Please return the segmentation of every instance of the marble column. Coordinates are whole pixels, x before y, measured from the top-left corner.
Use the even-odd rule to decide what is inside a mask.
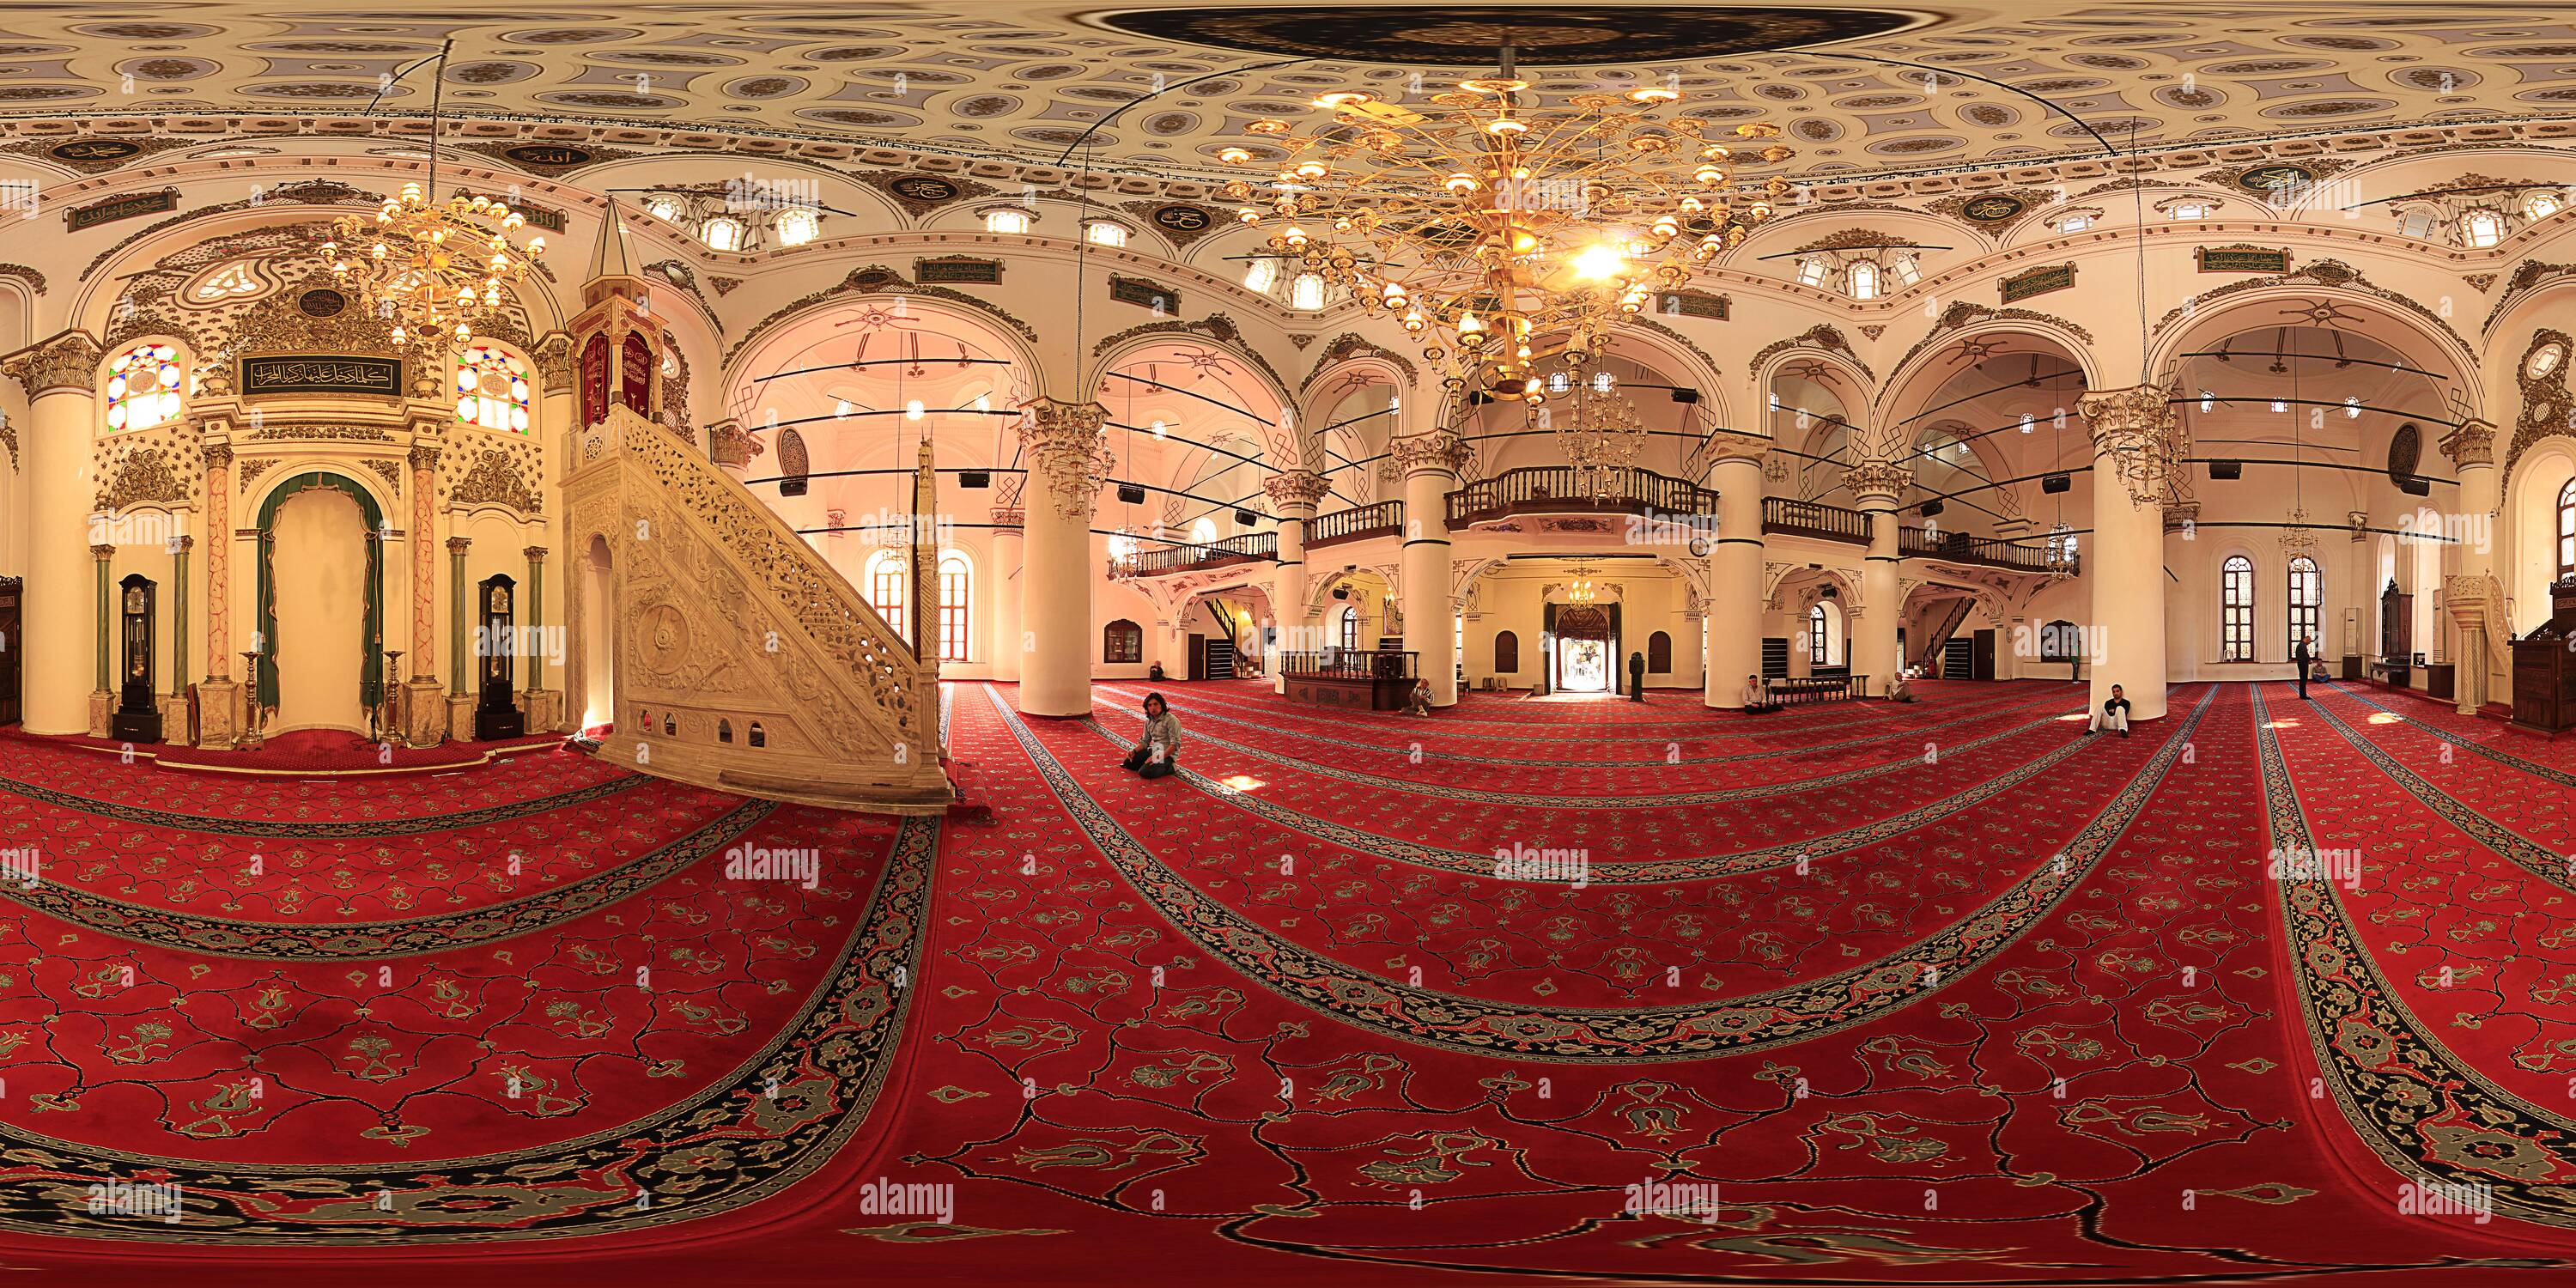
[[[2187,576],[2192,564],[2190,556],[2197,539],[2196,525],[2201,503],[2197,501],[2167,500],[2161,506],[2162,536],[2159,583],[2169,587],[2174,584],[2163,572]],[[2165,622],[2165,643],[2168,680],[2187,683],[2198,679],[2197,669],[2202,652],[2198,644],[2200,616],[2194,603],[2174,603],[2171,596]]]
[[[1022,628],[1029,644],[1019,696],[1023,714],[1059,717],[1086,717],[1090,709],[1089,662],[1094,635],[1090,592],[1101,571],[1092,565],[1089,527],[1098,490],[1110,465],[1104,434],[1105,410],[1099,403],[1074,403],[1041,396],[1018,422],[1023,451],[1030,464],[1025,509],[1025,557]]]
[[[473,732],[473,712],[478,696],[468,692],[468,676],[478,669],[469,664],[468,636],[476,614],[470,600],[466,561],[472,540],[461,536],[449,538],[445,544],[450,557],[450,608],[451,662],[446,726],[452,739],[471,740]],[[471,651],[471,656],[479,657],[482,648],[506,647],[506,641],[480,641],[480,647]]]
[[[109,735],[111,718],[117,699],[110,656],[112,641],[116,639],[114,600],[112,588],[112,562],[117,547],[103,543],[90,546],[95,568],[96,597],[95,618],[95,688],[90,696],[88,733],[91,737],[104,738]]]
[[[520,702],[525,727],[530,733],[560,729],[564,722],[564,701],[562,692],[552,687],[550,665],[559,649],[552,643],[545,627],[544,601],[546,547],[533,545],[524,548],[527,583],[519,601],[524,607],[529,628],[524,637],[535,644],[523,655],[524,676]]]
[[[2453,461],[2459,485],[2459,506],[2464,520],[2457,570],[2445,588],[2444,603],[2460,632],[2459,656],[2454,659],[2455,710],[2460,715],[2475,715],[2497,689],[2497,671],[2490,653],[2509,637],[2510,623],[2500,620],[2503,592],[2495,576],[2496,535],[2502,483],[2493,454],[2494,425],[2473,419],[2464,421],[2441,440],[2441,451]],[[2511,698],[2509,661],[2503,675],[2503,693]]]
[[[1270,590],[1276,639],[1264,656],[1265,672],[1275,693],[1285,693],[1285,679],[1279,653],[1300,649],[1306,596],[1304,551],[1308,528],[1330,488],[1328,480],[1313,470],[1281,471],[1262,483],[1278,516],[1277,553]]]
[[[2092,621],[2084,639],[2091,667],[2089,706],[2097,711],[2115,683],[2123,687],[2134,720],[2160,719],[2168,710],[2162,505],[2169,459],[2171,411],[2165,387],[2142,385],[2083,395],[2077,405],[2095,444],[2091,483],[2094,538],[2082,572],[2090,592]]]
[[[29,401],[22,434],[20,470],[28,514],[21,638],[10,643],[22,649],[22,729],[37,734],[80,734],[89,730],[88,707],[79,683],[89,649],[92,615],[85,609],[90,507],[96,489],[90,449],[97,423],[96,394],[100,349],[84,335],[69,332],[8,358],[0,369],[20,383]]]
[[[1855,495],[1858,509],[1870,515],[1871,537],[1863,570],[1861,604],[1849,623],[1850,672],[1866,678],[1867,692],[1884,695],[1901,664],[1898,636],[1903,610],[1901,603],[1898,500],[1911,482],[1911,472],[1886,461],[1866,461],[1845,472],[1845,481]]]
[[[207,749],[232,747],[242,728],[243,689],[229,675],[231,610],[230,583],[234,539],[229,514],[233,488],[233,454],[227,443],[205,445],[205,522],[208,531],[206,629],[206,673],[198,687],[197,747]]]
[[[1707,550],[1709,589],[1702,701],[1709,707],[1740,709],[1744,677],[1761,673],[1764,606],[1765,544],[1762,531],[1764,476],[1761,459],[1771,442],[1754,436],[1721,432],[1708,439],[1708,485],[1719,494],[1717,531]]]
[[[989,670],[996,681],[1017,681],[1021,678],[1027,641],[1023,638],[1022,607],[1026,579],[1023,574],[1025,513],[1015,506],[995,507],[989,512],[993,530],[993,630]]]
[[[1400,557],[1401,597],[1404,649],[1415,654],[1420,675],[1429,685],[1434,707],[1454,706],[1457,689],[1455,610],[1451,595],[1450,540],[1446,528],[1447,496],[1458,487],[1458,473],[1471,458],[1471,450],[1458,434],[1442,428],[1394,440],[1391,454],[1403,473],[1406,518]],[[1614,678],[1624,683],[1624,673],[1613,659]]]
[[[445,697],[432,664],[435,659],[435,473],[441,450],[432,443],[416,443],[409,451],[411,512],[407,537],[411,558],[412,643],[410,655],[414,673],[405,686],[405,706],[399,727],[407,744],[415,748],[435,746],[445,739],[447,722]]]
[[[189,674],[192,621],[189,613],[191,584],[190,567],[194,536],[181,535],[174,538],[171,548],[173,561],[172,585],[170,693],[158,699],[163,718],[163,742],[187,745],[194,735],[187,722],[186,688]]]

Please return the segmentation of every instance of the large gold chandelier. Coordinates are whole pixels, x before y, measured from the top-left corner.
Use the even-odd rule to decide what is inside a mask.
[[[1287,120],[1259,119],[1245,129],[1281,150],[1274,183],[1234,180],[1223,187],[1244,223],[1270,228],[1269,249],[1350,292],[1366,314],[1394,316],[1444,370],[1448,387],[1537,400],[1534,364],[1554,358],[1577,369],[1597,355],[1620,319],[1648,310],[1656,291],[1673,289],[1765,218],[1789,186],[1776,176],[1756,191],[1741,186],[1732,167],[1790,158],[1775,125],[1746,122],[1723,133],[1702,117],[1658,115],[1684,96],[1671,84],[1581,95],[1555,105],[1523,103],[1530,82],[1517,78],[1508,45],[1496,76],[1470,79],[1431,97],[1425,111],[1353,90],[1322,94],[1312,101],[1334,119],[1302,136]],[[1238,145],[1219,154],[1231,164],[1253,165],[1260,154]]]
[[[433,60],[436,65],[429,133],[427,191],[419,181],[405,182],[398,196],[384,201],[371,218],[346,214],[334,221],[334,236],[322,244],[321,254],[336,280],[353,289],[365,307],[391,322],[391,342],[399,347],[414,339],[435,345],[451,335],[460,343],[475,335],[478,322],[500,311],[504,289],[514,287],[544,248],[543,237],[531,237],[523,250],[512,238],[527,222],[522,214],[484,196],[453,195],[442,205],[437,199],[439,148],[443,130],[443,91],[452,38],[437,53],[402,70],[402,76]]]
[[[385,201],[371,218],[349,214],[334,221],[334,237],[322,245],[323,258],[336,279],[350,285],[367,308],[392,321],[391,340],[398,347],[413,339],[434,343],[451,333],[459,343],[476,334],[478,322],[501,309],[503,289],[515,286],[544,248],[543,237],[531,237],[523,250],[511,238],[526,223],[523,215],[483,196],[454,196],[442,205],[425,198],[419,182],[406,182],[398,197]]]
[[[1647,434],[1634,404],[1616,392],[1615,379],[1607,369],[1597,368],[1588,375],[1553,372],[1540,385],[1546,395],[1567,394],[1570,403],[1563,416],[1545,416],[1546,427],[1552,427],[1562,453],[1576,471],[1576,487],[1582,496],[1598,500],[1619,493],[1622,474],[1640,455]]]

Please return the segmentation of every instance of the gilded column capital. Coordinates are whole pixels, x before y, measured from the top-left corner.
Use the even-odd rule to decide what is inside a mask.
[[[1043,396],[1034,400],[1018,421],[1022,446],[1033,467],[1032,474],[1045,480],[1061,515],[1088,519],[1098,491],[1114,464],[1105,435],[1106,409],[1097,402],[1075,403]]]
[[[232,464],[235,456],[228,443],[206,443],[202,449],[203,459],[208,469],[218,471],[228,469]]]
[[[190,535],[180,535],[174,539],[173,549],[175,553],[184,555],[192,550],[194,545],[194,537]]]
[[[1771,438],[1730,431],[1716,431],[1704,440],[1699,450],[1702,458],[1710,466],[1727,461],[1748,460],[1757,463],[1777,445]]]
[[[522,553],[525,559],[532,564],[542,563],[549,552],[546,547],[533,545],[523,549]]]
[[[461,556],[467,553],[472,543],[470,538],[458,536],[452,536],[446,540],[446,548],[451,555]]]
[[[1892,502],[1903,495],[1912,482],[1911,471],[1887,461],[1865,460],[1845,471],[1843,480],[1857,498],[1866,500],[1873,497]]]
[[[1025,511],[1016,507],[995,507],[989,511],[990,521],[999,535],[1022,536],[1025,523]]]
[[[101,543],[90,546],[90,550],[95,560],[103,565],[112,559],[118,548],[112,544]]]
[[[1454,477],[1472,460],[1472,450],[1461,436],[1450,430],[1440,429],[1394,440],[1391,446],[1391,455],[1406,479],[1425,474],[1443,474]]]
[[[94,391],[103,350],[83,332],[65,332],[0,359],[0,373],[18,381],[29,397],[61,390]]]
[[[423,443],[413,445],[408,452],[408,464],[417,473],[425,473],[434,470],[440,458],[440,449],[435,445]]]
[[[1279,471],[1262,482],[1263,489],[1277,509],[1288,513],[1284,517],[1312,518],[1319,503],[1330,491],[1330,483],[1321,473],[1309,470]]]
[[[2195,528],[2201,507],[2198,501],[2177,501],[2169,500],[2163,503],[2162,509],[2164,530],[2169,533]]]
[[[2440,450],[2459,467],[2494,465],[2493,441],[2497,430],[2493,424],[2474,418],[2461,422],[2439,441]]]
[[[557,331],[543,339],[531,351],[531,357],[539,369],[542,391],[547,394],[569,394],[576,389],[577,364],[574,345],[570,336]]]

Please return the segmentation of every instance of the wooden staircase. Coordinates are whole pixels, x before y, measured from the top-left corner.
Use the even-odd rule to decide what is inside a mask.
[[[1915,665],[1930,667],[1943,658],[1944,651],[1951,638],[1971,608],[1972,601],[1964,596],[1951,602],[1951,606],[1924,635],[1921,648],[1914,660]]]

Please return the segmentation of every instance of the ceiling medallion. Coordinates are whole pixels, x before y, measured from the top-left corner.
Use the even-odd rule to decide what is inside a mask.
[[[1424,6],[1390,5],[1171,8],[1110,13],[1096,20],[1111,29],[1156,39],[1251,52],[1361,62],[1449,67],[1473,65],[1483,60],[1469,52],[1509,43],[1545,51],[1550,66],[1598,65],[1712,58],[1882,35],[1921,24],[1919,15],[1884,10],[1747,5],[1625,7],[1545,4]]]
[[[1539,401],[1534,365],[1553,358],[1578,368],[1599,354],[1617,322],[1643,311],[1654,291],[1674,289],[1766,217],[1789,184],[1776,176],[1757,191],[1740,190],[1730,166],[1788,160],[1777,125],[1747,122],[1720,136],[1708,120],[1663,112],[1685,96],[1672,84],[1641,83],[1621,94],[1589,93],[1558,101],[1540,100],[1515,73],[1515,47],[1504,45],[1495,76],[1467,79],[1418,105],[1355,91],[1326,92],[1311,102],[1333,118],[1300,135],[1285,119],[1255,120],[1245,131],[1278,152],[1275,161],[1244,145],[1220,153],[1230,165],[1276,165],[1271,181],[1232,180],[1222,188],[1242,222],[1268,229],[1271,251],[1351,293],[1364,314],[1390,314],[1420,341],[1424,356],[1445,368],[1447,388]]]

